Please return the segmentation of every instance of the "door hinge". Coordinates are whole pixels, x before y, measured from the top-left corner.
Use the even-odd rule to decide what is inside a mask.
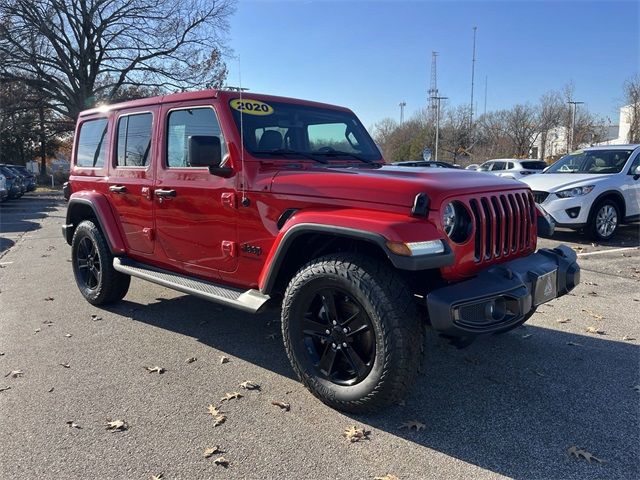
[[[236,242],[233,241],[223,240],[221,246],[222,251],[223,255],[230,257],[235,257],[237,252],[236,247]]]
[[[221,194],[221,202],[224,207],[237,208],[236,196],[235,193],[231,192],[225,192]]]

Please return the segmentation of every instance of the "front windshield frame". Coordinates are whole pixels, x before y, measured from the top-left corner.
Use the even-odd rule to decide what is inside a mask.
[[[580,150],[569,154],[562,157],[542,173],[547,174],[553,174],[557,173],[566,174],[617,174],[622,172],[630,157],[634,149],[603,149],[601,150]],[[596,160],[601,160],[605,165],[600,166],[596,165]],[[620,158],[614,163],[616,155],[620,155]],[[605,164],[607,160],[613,163],[608,166]],[[610,157],[606,160],[602,157]]]
[[[352,112],[326,107],[311,106],[300,103],[281,101],[263,101],[243,96],[243,102],[254,102],[269,105],[262,110],[269,113],[256,115],[250,113],[245,108],[242,118],[238,109],[239,97],[230,99],[228,104],[238,132],[243,128],[244,148],[253,156],[260,159],[276,159],[281,155],[283,159],[289,160],[297,154],[303,159],[311,156],[321,160],[348,160],[369,162],[382,162],[382,155],[378,147],[357,117]],[[321,148],[312,148],[312,141],[309,137],[309,127],[323,125],[340,125],[344,124],[344,142],[339,144],[333,142]],[[278,131],[283,140],[278,146],[278,136],[274,134],[275,142],[266,148],[259,146],[264,132],[270,130]]]

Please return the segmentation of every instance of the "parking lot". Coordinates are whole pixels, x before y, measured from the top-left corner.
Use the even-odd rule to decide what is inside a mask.
[[[632,478],[640,477],[640,324],[640,242],[638,225],[624,227],[613,242],[598,246],[573,231],[559,231],[553,240],[540,240],[541,248],[564,242],[579,252],[583,283],[570,294],[542,306],[526,325],[504,335],[481,339],[461,351],[428,332],[423,370],[405,403],[371,415],[346,415],[322,405],[295,379],[282,346],[278,310],[252,316],[135,279],[125,300],[106,309],[93,307],[82,298],[73,280],[69,249],[59,233],[66,206],[59,193],[34,193],[0,206],[0,439],[0,478],[100,478],[145,479],[162,474],[164,479],[249,478],[255,479],[310,478],[371,479],[391,473],[400,479],[445,478],[537,478],[541,479]],[[370,431],[368,438],[351,444],[341,433],[352,424]],[[227,469],[202,455],[205,449],[218,446],[230,463]],[[572,458],[567,452],[570,447],[585,449],[603,462]],[[227,420],[217,427],[207,409],[210,404],[220,406]],[[124,420],[129,427],[124,431],[107,431],[106,420]],[[415,420],[426,426],[418,431],[399,428],[403,423]],[[245,391],[238,384],[248,380],[261,384],[261,390]],[[236,391],[244,397],[220,402],[225,393]],[[273,405],[273,400],[291,404],[290,412]],[[146,371],[155,365],[167,370],[161,374]]]

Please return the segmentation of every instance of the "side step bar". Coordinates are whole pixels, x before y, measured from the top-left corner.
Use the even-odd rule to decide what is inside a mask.
[[[179,291],[251,313],[257,313],[266,303],[271,298],[254,289],[246,291],[205,281],[200,279],[179,274],[165,270],[151,267],[127,258],[114,257],[113,266],[115,270],[136,277]]]

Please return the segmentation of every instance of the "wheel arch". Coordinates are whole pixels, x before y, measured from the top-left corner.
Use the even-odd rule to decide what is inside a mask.
[[[589,220],[591,220],[595,214],[595,209],[602,201],[610,199],[614,201],[618,207],[620,211],[620,216],[619,223],[621,223],[626,216],[626,204],[623,195],[619,192],[615,190],[608,190],[598,195],[592,204],[589,213]]]

